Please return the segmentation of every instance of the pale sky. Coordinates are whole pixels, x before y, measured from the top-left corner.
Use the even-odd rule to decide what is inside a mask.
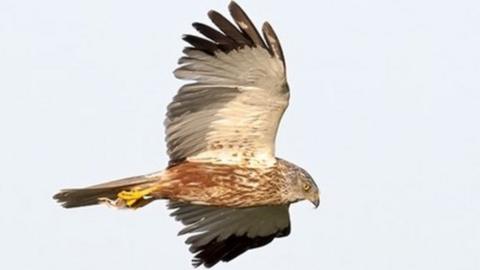
[[[322,191],[322,203],[316,211],[309,203],[299,203],[291,207],[292,234],[262,248],[249,251],[228,264],[220,263],[213,269],[290,269],[369,270],[480,269],[480,3],[476,1],[351,0],[337,1],[238,1],[257,25],[268,19],[281,39],[286,58],[292,98],[280,128],[277,144],[277,155],[307,168]],[[163,120],[167,105],[182,82],[173,77],[172,71],[184,45],[180,38],[183,33],[195,33],[190,25],[194,21],[207,22],[206,12],[213,8],[226,14],[228,1],[162,1],[53,1],[1,0],[0,5],[0,132],[1,269],[21,269],[77,270],[92,269],[190,269],[191,256],[183,238],[175,235],[182,226],[169,217],[162,201],[137,211],[120,211],[101,206],[66,210],[57,205],[50,197],[61,188],[86,186],[104,181],[163,169],[168,161],[165,151]]]

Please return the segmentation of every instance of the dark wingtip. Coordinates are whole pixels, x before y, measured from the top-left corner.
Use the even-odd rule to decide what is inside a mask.
[[[182,36],[183,40],[190,44],[196,49],[202,50],[203,51],[211,55],[214,55],[214,53],[217,49],[217,45],[214,43],[210,41],[200,37],[186,34]]]
[[[233,9],[241,9],[239,5],[234,1],[233,0],[231,1],[230,2],[228,6],[228,8],[231,12],[232,10]]]
[[[215,55],[215,52],[220,51],[227,53],[233,50],[241,49],[246,46],[251,47],[260,47],[269,51],[271,55],[278,58],[285,64],[282,50],[278,39],[272,27],[267,23],[263,25],[262,31],[259,32],[244,10],[234,1],[230,1],[228,8],[233,20],[229,20],[216,10],[211,10],[207,12],[208,16],[217,29],[204,24],[196,22],[191,25],[202,35],[200,37],[187,35],[182,38],[192,45],[194,49],[202,51],[210,55]],[[263,37],[260,33],[263,32]]]
[[[245,11],[241,8],[242,7],[235,2],[236,1],[231,1],[228,6],[228,9],[233,18],[234,17],[236,16],[234,14],[238,13],[242,13],[242,14],[246,15]]]
[[[223,17],[220,13],[215,10],[209,10],[207,13],[208,17],[212,20],[216,17],[218,16],[222,16]]]
[[[251,238],[246,235],[239,236],[235,235],[232,235],[225,239],[221,240],[215,239],[204,245],[190,251],[195,254],[191,264],[195,267],[202,265],[206,268],[210,268],[220,262],[229,262],[247,251],[251,249],[262,247],[268,244],[278,237],[284,237],[290,235],[290,225],[284,229],[273,234],[265,236],[259,236]]]
[[[270,23],[265,21],[262,27],[262,31],[265,39],[268,45],[270,52],[277,57],[283,62],[284,67],[285,69],[285,60],[283,51],[278,37]]]

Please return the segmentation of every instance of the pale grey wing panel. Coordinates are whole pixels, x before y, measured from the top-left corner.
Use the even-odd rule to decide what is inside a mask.
[[[222,118],[218,113],[228,102],[234,99],[238,94],[238,90],[230,87],[213,87],[209,85],[193,84],[183,86],[168,107],[167,117],[165,121],[167,147],[171,160],[180,160],[184,158],[192,156],[205,150],[213,143],[206,139],[212,130],[211,123]]]
[[[236,257],[249,249],[263,246],[271,242],[275,238],[289,235],[290,229],[290,223],[288,210],[288,206],[266,206],[246,208],[227,208],[189,204],[174,202],[170,202],[169,208],[176,210],[170,214],[180,221],[186,226],[178,235],[188,234],[192,234],[187,238],[186,243],[191,245],[189,250],[196,255],[193,261],[195,266],[203,264],[208,268],[220,261],[228,261]]]
[[[269,166],[275,162],[275,140],[279,122],[288,104],[289,92],[286,80],[283,58],[278,40],[271,27],[264,27],[265,42],[263,41],[246,14],[233,2],[229,7],[239,29],[217,12],[210,12],[209,16],[221,32],[203,24],[195,23],[195,28],[211,40],[188,35],[183,38],[194,47],[184,49],[185,56],[178,61],[181,65],[174,73],[180,79],[195,81],[181,88],[168,108],[167,118],[165,122],[168,152],[172,162],[185,159],[233,164],[244,163],[253,166]]]

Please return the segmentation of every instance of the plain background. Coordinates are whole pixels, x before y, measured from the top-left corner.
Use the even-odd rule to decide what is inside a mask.
[[[271,22],[281,39],[286,56],[292,97],[290,106],[282,122],[278,140],[278,155],[305,167],[315,178],[322,191],[322,204],[316,212],[308,202],[292,206],[292,234],[263,248],[251,251],[227,264],[218,264],[217,269],[480,269],[480,5],[478,1],[373,1],[245,1],[239,2],[258,25],[266,20]],[[194,21],[207,22],[206,12],[211,8],[226,13],[228,1],[52,1],[1,0],[0,5],[0,199],[1,269],[190,269],[191,254],[176,233],[181,226],[170,219],[162,201],[138,211],[118,211],[104,207],[64,210],[50,198],[60,188],[85,186],[104,181],[163,169],[167,162],[163,140],[163,118],[165,107],[181,84],[171,75],[184,44],[180,34],[194,32],[190,25]]]

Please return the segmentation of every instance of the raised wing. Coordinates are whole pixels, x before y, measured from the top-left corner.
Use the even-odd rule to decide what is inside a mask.
[[[289,92],[285,74],[285,63],[279,41],[270,25],[266,23],[262,27],[264,38],[262,38],[248,17],[236,3],[231,2],[229,9],[237,27],[216,11],[210,11],[208,15],[219,30],[200,23],[194,23],[193,26],[208,39],[190,35],[184,36],[184,40],[193,46],[184,49],[185,56],[179,59],[180,66],[174,73],[177,78],[195,81],[182,87],[168,107],[167,118],[165,122],[168,152],[172,163],[186,159],[228,164],[247,164],[251,166],[271,166],[275,161],[275,138],[280,120],[288,104]]]
[[[245,208],[228,208],[209,206],[205,206],[174,202],[169,202],[169,208],[176,210],[170,214],[180,221],[186,226],[178,235],[189,234],[194,234],[187,238],[186,243],[190,245],[190,251],[195,254],[194,258],[192,262],[195,267],[202,265],[206,267],[211,267],[220,261],[228,262],[250,249],[260,247],[266,245],[271,242],[274,238],[286,236],[290,233],[290,223],[288,209],[288,205],[274,206],[265,206]]]

